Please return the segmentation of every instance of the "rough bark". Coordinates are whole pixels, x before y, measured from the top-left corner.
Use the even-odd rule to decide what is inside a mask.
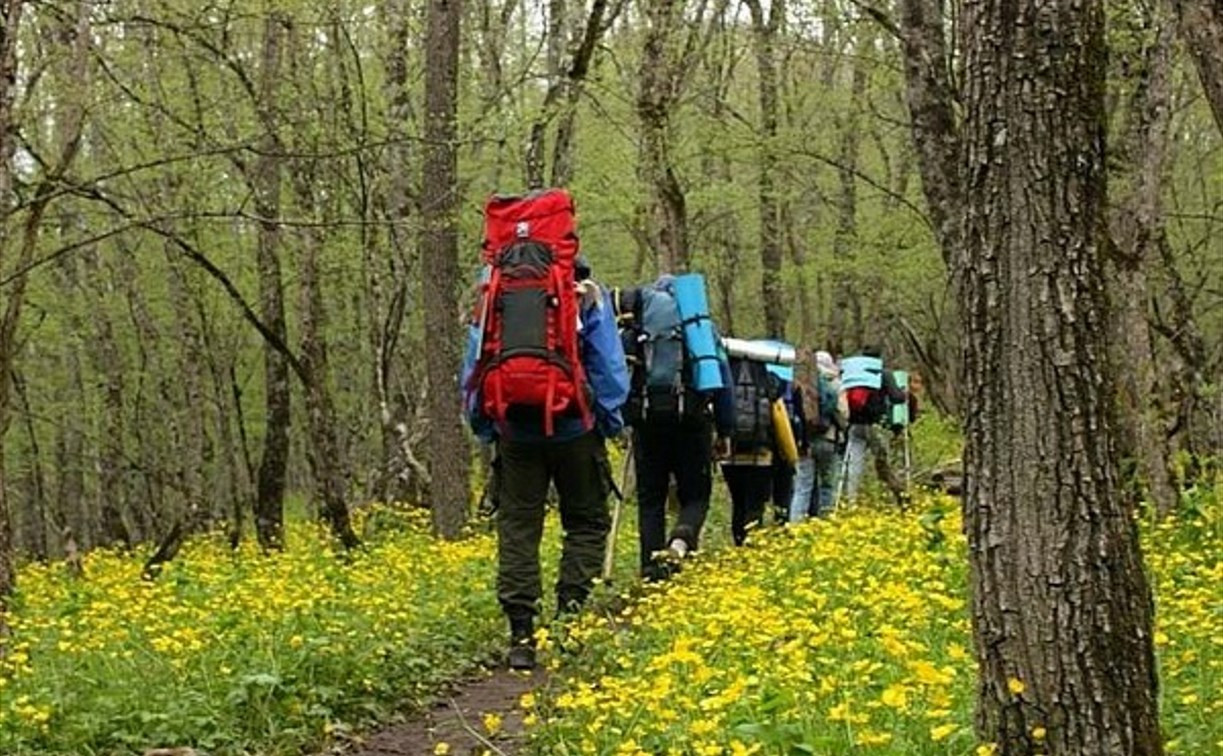
[[[258,222],[257,241],[257,259],[260,318],[269,331],[283,343],[288,342],[279,250],[280,242],[279,222],[282,186],[282,143],[279,136],[276,112],[283,59],[285,20],[276,12],[265,18],[259,77],[259,101],[256,105],[263,131],[260,154],[255,162],[251,179]],[[283,543],[284,500],[289,452],[291,416],[290,367],[282,352],[264,344],[265,432],[257,480],[254,519],[259,542],[264,549],[282,548]]]
[[[762,275],[762,293],[766,331],[770,337],[784,338],[786,324],[785,289],[782,279],[783,250],[779,200],[777,186],[778,160],[776,152],[779,118],[778,98],[779,88],[776,52],[777,37],[785,14],[784,0],[772,0],[766,16],[761,0],[746,0],[752,19],[753,43],[758,75],[758,95],[760,108],[758,194]]]
[[[999,754],[1161,754],[1152,632],[1152,600],[1142,563],[1132,511],[1120,495],[1115,458],[1112,388],[1107,368],[1105,275],[1104,16],[1100,0],[1063,2],[967,0],[962,21],[966,82],[962,162],[966,171],[961,250],[952,250],[965,340],[965,529],[969,542],[973,627],[979,670],[977,729],[980,740],[997,743]],[[1042,741],[1033,736],[1038,726],[1047,732]]]
[[[460,422],[461,415],[456,375],[460,360],[460,314],[457,296],[459,208],[456,137],[458,67],[462,0],[429,0],[426,35],[425,136],[422,183],[431,190],[422,200],[421,255],[423,266],[425,321],[430,340],[426,354],[429,384],[430,468],[434,528],[443,538],[456,538],[460,533],[468,513],[470,453]]]
[[[1158,374],[1150,327],[1148,272],[1166,238],[1161,190],[1168,163],[1168,139],[1171,116],[1171,82],[1172,26],[1157,9],[1147,15],[1137,32],[1140,37],[1137,63],[1133,67],[1135,83],[1113,164],[1119,166],[1112,184],[1114,200],[1109,224],[1114,246],[1113,366],[1120,383],[1119,444],[1135,462],[1147,496],[1160,515],[1171,513],[1178,499],[1172,471],[1172,460],[1162,408],[1163,382]]]
[[[1178,17],[1181,35],[1185,41],[1193,59],[1208,102],[1219,130],[1223,131],[1223,6],[1216,0],[1174,0],[1175,9]]]

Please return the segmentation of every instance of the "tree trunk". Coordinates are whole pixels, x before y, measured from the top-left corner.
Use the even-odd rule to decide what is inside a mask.
[[[599,42],[604,32],[614,21],[615,12],[624,4],[618,4],[608,18],[608,0],[593,0],[589,16],[565,76],[564,94],[553,151],[552,185],[559,187],[568,186],[572,181],[575,166],[574,157],[578,104]]]
[[[421,254],[423,265],[425,324],[429,339],[426,352],[429,384],[430,468],[434,530],[445,539],[459,536],[468,512],[470,454],[460,422],[461,414],[456,376],[460,361],[460,313],[457,299],[459,207],[456,137],[458,65],[462,0],[429,0],[425,47],[426,63],[425,99],[426,107],[422,185],[431,188],[422,202]]]
[[[304,231],[299,281],[302,312],[302,364],[309,379],[304,388],[310,440],[308,458],[318,498],[323,512],[335,535],[347,549],[355,548],[360,542],[352,528],[346,501],[342,457],[337,435],[336,413],[329,384],[329,372],[324,332],[325,312],[320,280],[318,259],[320,245],[317,229],[309,228]],[[299,199],[305,204],[311,197],[309,180],[299,182]]]
[[[830,320],[830,337],[833,353],[844,354],[864,346],[863,311],[859,287],[861,282],[853,264],[858,249],[857,230],[857,182],[861,121],[859,112],[867,85],[866,56],[858,53],[854,58],[851,80],[849,113],[842,119],[838,153],[838,168],[837,223],[833,241],[833,253],[836,263],[833,283],[835,292]],[[864,42],[863,46],[869,47],[869,42]]]
[[[183,445],[179,467],[182,490],[188,509],[206,511],[220,504],[220,492],[213,489],[211,498],[204,495],[207,470],[206,449],[208,438],[204,383],[206,379],[203,340],[192,306],[193,298],[189,292],[186,277],[179,261],[167,242],[165,249],[169,271],[168,281],[175,318],[175,325],[180,347],[177,366],[180,379],[181,422],[183,430]]]
[[[955,256],[956,288],[966,334],[963,369],[968,399],[965,415],[965,528],[969,543],[973,625],[979,669],[977,728],[980,740],[997,743],[999,754],[1162,754],[1157,705],[1151,594],[1145,575],[1133,517],[1118,488],[1106,337],[1104,98],[1105,48],[1103,2],[1087,0],[1059,4],[966,0],[961,25],[966,77],[963,165],[966,173],[962,220],[963,247]]]
[[[256,212],[258,216],[257,259],[261,321],[283,343],[288,343],[283,288],[279,255],[280,233],[279,223],[282,179],[282,144],[278,134],[276,111],[283,56],[285,20],[274,12],[265,19],[259,86],[259,107],[264,132],[261,141],[261,153],[255,162],[252,180]],[[284,501],[289,453],[291,417],[290,369],[284,354],[264,343],[265,429],[263,452],[259,465],[254,517],[258,539],[264,549],[277,549],[283,546]]]
[[[101,391],[102,418],[97,438],[95,466],[98,481],[97,498],[101,529],[101,546],[121,544],[129,548],[138,537],[128,508],[135,503],[125,484],[125,471],[127,467],[124,366],[110,311],[108,289],[103,283],[105,276],[96,248],[90,247],[82,251],[86,286],[92,297],[89,303],[92,313],[90,320],[93,333],[85,350],[92,368],[99,377],[98,383]]]
[[[945,34],[944,0],[901,0],[901,31],[906,83],[906,98],[928,212],[931,217],[944,258],[950,269],[950,256],[958,247],[958,212],[962,196],[958,149],[958,129],[955,116],[956,96]]]
[[[389,218],[388,233],[392,255],[388,265],[372,268],[368,277],[371,299],[386,302],[386,306],[376,308],[382,314],[377,326],[370,334],[375,355],[374,390],[379,411],[381,459],[377,488],[380,500],[402,500],[408,497],[410,489],[427,482],[412,478],[404,452],[406,432],[404,403],[395,389],[398,351],[419,351],[415,343],[401,345],[401,338],[415,338],[402,332],[406,313],[414,309],[409,281],[417,251],[406,232],[413,215],[415,198],[412,193],[410,173],[407,168],[413,158],[410,139],[415,116],[412,106],[413,82],[409,80],[407,60],[411,30],[408,1],[396,0],[383,6],[387,25],[391,32],[386,58],[386,96],[388,104],[385,129],[397,141],[388,151],[386,201]],[[390,272],[390,292],[383,292],[382,271]],[[398,380],[412,385],[411,375]]]
[[[608,0],[593,0],[589,16],[574,41],[572,58],[566,60],[565,53],[570,14],[566,0],[549,0],[547,13],[546,58],[548,85],[540,111],[530,128],[525,160],[527,186],[533,189],[543,187],[546,173],[545,159],[547,135],[550,124],[559,118],[553,150],[552,181],[554,186],[565,186],[572,180],[573,162],[573,147],[577,104],[601,36],[614,19],[614,13],[608,18]]]
[[[548,128],[558,109],[562,85],[563,52],[565,44],[565,21],[567,10],[567,0],[548,0],[546,15],[545,44],[545,61],[548,85],[539,114],[530,127],[525,156],[525,176],[528,188],[537,189],[544,187],[546,174],[545,155]],[[426,41],[426,55],[432,49]]]
[[[658,272],[674,273],[687,271],[689,262],[686,203],[684,191],[677,178],[670,155],[671,109],[678,94],[674,89],[676,77],[673,67],[683,61],[673,61],[667,51],[677,44],[677,27],[682,20],[684,7],[682,3],[649,3],[644,10],[644,37],[639,75],[639,88],[636,107],[641,129],[638,172],[648,198],[643,214],[645,235],[649,239]]]
[[[1115,373],[1120,380],[1119,444],[1137,464],[1137,469],[1151,504],[1161,516],[1172,512],[1178,500],[1165,421],[1161,410],[1163,381],[1159,380],[1148,312],[1150,297],[1147,273],[1165,235],[1161,189],[1167,166],[1168,136],[1171,117],[1171,81],[1172,25],[1163,21],[1163,14],[1155,10],[1139,32],[1152,38],[1140,41],[1135,86],[1113,163],[1122,167],[1112,184],[1125,190],[1121,198],[1114,201],[1110,229],[1116,248],[1113,256],[1116,282],[1112,357]]]
[[[1173,0],[1178,17],[1181,35],[1184,39],[1195,63],[1206,97],[1219,129],[1223,132],[1223,8],[1217,0]]]
[[[762,273],[762,292],[766,330],[769,337],[784,338],[786,325],[785,289],[781,275],[783,252],[777,184],[778,162],[776,152],[779,119],[778,112],[778,97],[779,87],[776,58],[776,40],[785,12],[784,0],[772,0],[767,17],[760,0],[746,0],[752,19],[754,48],[758,70],[761,117],[759,132],[759,164],[758,187]]]
[[[319,177],[319,158],[297,159],[291,174],[298,207],[310,222],[298,234],[300,255],[299,276],[299,301],[302,337],[301,358],[309,439],[307,457],[321,511],[338,540],[349,550],[361,543],[352,527],[346,497],[344,452],[339,441],[337,414],[332,392],[326,336],[326,313],[320,269],[324,228],[332,227],[332,208],[339,197],[320,198],[315,190]],[[335,120],[322,106],[312,112],[311,106],[316,103],[335,103],[342,109],[350,100],[343,69],[338,70],[338,91],[328,91],[322,96],[315,87],[307,86],[310,68],[302,63],[303,51],[299,35],[295,31],[290,37],[292,69],[296,74],[297,122],[308,122],[313,116],[325,124]],[[297,132],[293,144],[295,153],[305,155],[323,153],[322,139],[309,133]],[[334,43],[340,37],[336,20],[331,37]]]

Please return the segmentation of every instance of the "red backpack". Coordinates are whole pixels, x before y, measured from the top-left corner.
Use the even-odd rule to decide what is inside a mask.
[[[486,202],[483,259],[491,268],[478,303],[476,317],[481,330],[477,366],[467,390],[480,392],[483,412],[501,426],[510,418],[541,417],[546,436],[554,433],[554,418],[559,414],[579,415],[588,429],[593,424],[578,345],[579,310],[574,270],[578,247],[572,198],[566,190],[552,189],[517,197],[493,196]]]

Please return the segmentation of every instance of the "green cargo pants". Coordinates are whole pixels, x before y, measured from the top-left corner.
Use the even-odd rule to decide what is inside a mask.
[[[591,591],[594,579],[601,570],[610,522],[607,500],[609,489],[607,458],[603,440],[592,432],[567,442],[526,442],[500,441],[500,506],[497,516],[499,570],[497,584],[499,602],[510,620],[533,618],[538,612],[542,592],[539,549],[543,530],[546,498],[550,482],[555,482],[563,531],[562,553],[556,591],[559,609],[582,603]]]

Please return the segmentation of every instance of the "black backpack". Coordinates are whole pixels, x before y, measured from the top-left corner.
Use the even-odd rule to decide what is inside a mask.
[[[768,372],[763,363],[732,357],[730,364],[734,404],[735,425],[731,440],[738,446],[764,446],[770,444],[773,438],[772,417],[772,404],[779,396],[779,381]]]

